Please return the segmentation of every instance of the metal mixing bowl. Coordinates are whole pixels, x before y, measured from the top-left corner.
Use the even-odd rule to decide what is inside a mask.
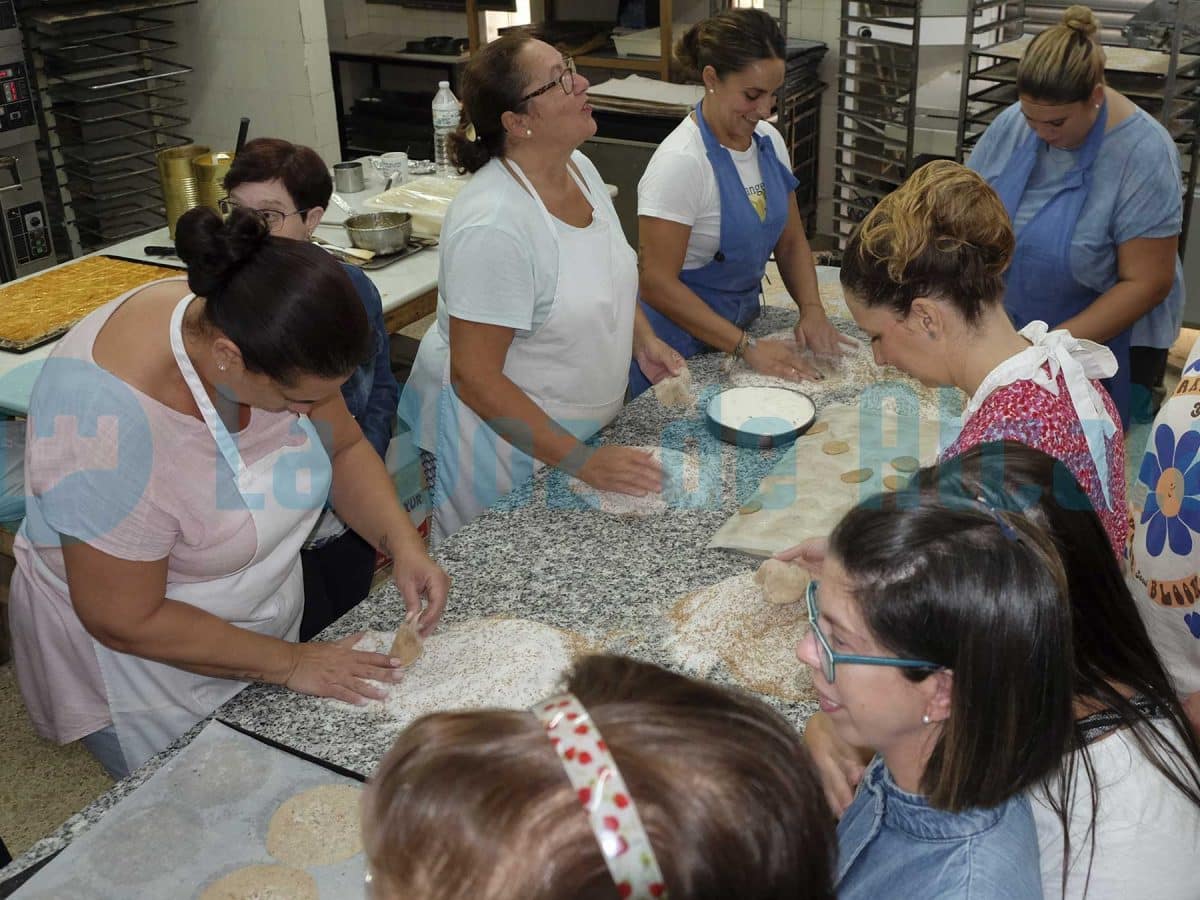
[[[404,212],[380,212],[354,215],[345,220],[344,226],[354,247],[373,251],[380,254],[389,254],[403,250],[411,238],[412,227],[411,214]]]

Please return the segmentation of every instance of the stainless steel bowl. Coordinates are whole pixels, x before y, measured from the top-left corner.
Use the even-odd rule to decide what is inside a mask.
[[[403,250],[411,238],[412,227],[411,214],[404,212],[381,212],[354,215],[345,220],[344,226],[354,247],[373,251],[379,254],[389,254]]]

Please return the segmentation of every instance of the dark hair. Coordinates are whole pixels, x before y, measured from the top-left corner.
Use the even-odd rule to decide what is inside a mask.
[[[526,45],[537,38],[537,31],[531,28],[521,28],[508,32],[474,52],[464,69],[461,80],[462,105],[464,116],[459,128],[449,136],[449,156],[460,169],[473,173],[494,157],[504,157],[506,143],[506,133],[500,117],[507,111],[520,112],[524,105],[521,101],[529,77],[519,59]],[[473,125],[475,140],[467,138],[467,129]]]
[[[316,207],[327,208],[332,194],[333,183],[325,163],[313,149],[281,139],[264,137],[251,140],[235,156],[223,181],[224,188],[228,192],[243,184],[280,180],[299,210]]]
[[[204,324],[220,331],[237,345],[247,368],[288,386],[300,375],[334,378],[346,376],[371,355],[373,348],[369,324],[362,304],[347,273],[330,255],[309,243],[270,235],[263,219],[251,211],[238,209],[225,221],[211,208],[197,207],[182,214],[176,226],[176,249],[188,268],[189,289],[204,300]]]
[[[1000,303],[1004,289],[1003,274],[1010,262],[1015,241],[1006,210],[993,189],[978,174],[957,163],[938,159],[919,168],[896,190],[882,199],[851,234],[844,254],[840,277],[843,287],[865,306],[885,306],[906,317],[916,297],[933,297],[952,304],[969,324],[978,322],[985,308]]]
[[[748,695],[619,656],[590,656],[578,661],[566,685],[588,710],[619,767],[646,828],[671,896],[694,900],[831,898],[836,847],[832,816],[799,733],[775,711]],[[526,711],[483,710],[429,715],[407,727],[372,777],[363,805],[364,844],[376,885],[388,896],[443,900],[496,900],[518,896],[530,900],[609,900],[617,894],[587,817],[540,722]]]
[[[1037,34],[1027,47],[1017,67],[1016,84],[1018,94],[1044,103],[1065,104],[1081,102],[1089,99],[1097,84],[1104,84],[1105,54],[1096,36],[1101,26],[1091,9],[1082,5],[1072,5],[1065,10],[1060,21]]]
[[[1200,746],[1130,593],[1101,522],[1076,479],[1064,463],[1040,451],[1012,441],[983,443],[957,458],[919,472],[915,482],[925,489],[987,496],[1030,519],[1053,539],[1064,565],[1071,603],[1076,694],[1117,712],[1132,741],[1158,772],[1195,804],[1200,805]],[[1049,801],[1064,825],[1063,891],[1071,861],[1068,825],[1071,787],[1075,779],[1077,755],[1082,762],[1090,785],[1093,815],[1088,834],[1094,829],[1099,792],[1086,743],[1076,735],[1074,753],[1065,758],[1055,789],[1047,785]],[[1129,688],[1152,701],[1166,716],[1166,724],[1154,724],[1113,683]],[[1167,732],[1175,732],[1187,749],[1186,756],[1170,744]]]
[[[1021,517],[995,514],[979,502],[910,490],[868,499],[846,514],[830,536],[830,552],[846,570],[852,595],[871,634],[897,656],[931,661],[953,672],[951,714],[937,738],[919,785],[933,807],[955,812],[975,807],[992,807],[1037,784],[1058,766],[1071,741],[1073,686],[1070,667],[1063,663],[1071,654],[1070,614],[1061,564],[1049,540]],[[915,682],[930,676],[930,670],[904,669],[903,674]]]
[[[738,8],[724,11],[692,25],[677,41],[674,50],[675,59],[684,70],[698,77],[706,66],[712,65],[720,79],[724,79],[728,74],[740,71],[755,62],[766,59],[785,59],[786,42],[777,22],[771,15],[760,9]]]

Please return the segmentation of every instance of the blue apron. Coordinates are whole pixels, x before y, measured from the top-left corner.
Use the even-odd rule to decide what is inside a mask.
[[[752,139],[758,150],[758,160],[766,198],[766,216],[761,220],[747,195],[730,152],[720,144],[705,122],[701,102],[696,105],[695,117],[717,185],[720,205],[720,226],[719,249],[712,261],[698,268],[681,271],[679,278],[714,311],[743,329],[758,316],[761,284],[767,262],[787,223],[789,212],[789,197],[800,183],[779,158],[769,137],[755,133]],[[639,300],[642,309],[658,337],[688,359],[709,347],[643,301]],[[637,396],[650,385],[635,359],[630,368],[630,396]]]
[[[1097,291],[1076,281],[1071,271],[1070,250],[1076,226],[1091,186],[1092,169],[1105,136],[1108,107],[1104,104],[1082,147],[1078,150],[1075,166],[1063,176],[1059,189],[1017,233],[1013,259],[1006,276],[1005,307],[1018,330],[1034,320],[1044,320],[1052,329],[1091,305],[1100,295]],[[1002,172],[991,182],[1011,218],[1015,220],[1020,201],[1036,163],[1041,139],[1031,131]],[[1123,427],[1128,427],[1130,407],[1130,347],[1132,328],[1106,342],[1118,361],[1118,373],[1103,382],[1118,409]]]

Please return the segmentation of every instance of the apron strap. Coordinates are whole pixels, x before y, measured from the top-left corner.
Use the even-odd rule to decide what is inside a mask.
[[[557,230],[554,224],[554,218],[549,212],[541,198],[526,175],[516,161],[506,157],[501,157],[500,162],[534,200],[542,214],[544,221],[557,242]],[[591,193],[576,166],[573,160],[568,159],[567,167],[568,171],[592,207],[593,220],[597,214],[596,206],[591,199]]]
[[[183,342],[182,331],[183,318],[189,305],[197,296],[193,293],[189,293],[179,301],[173,312],[170,325],[170,343],[178,366],[203,418],[221,453],[236,478],[240,479],[246,468],[235,442],[217,413],[208,393],[188,356]]]

